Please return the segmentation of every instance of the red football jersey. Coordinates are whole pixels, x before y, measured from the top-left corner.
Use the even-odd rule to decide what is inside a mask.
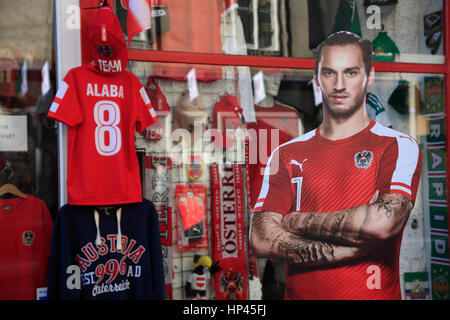
[[[80,205],[100,205],[142,202],[142,190],[135,148],[135,131],[143,132],[145,128],[157,121],[158,119],[145,90],[135,75],[127,71],[115,73],[106,76],[98,71],[90,63],[70,70],[61,83],[53,103],[47,115],[68,125],[68,176],[67,180],[68,200],[69,204]]]
[[[300,119],[297,111],[292,107],[281,104],[275,101],[274,105],[269,108],[262,107],[257,105],[254,106],[255,110],[256,122],[247,124],[247,129],[250,135],[249,150],[249,164],[248,169],[250,180],[250,205],[254,206],[257,200],[263,179],[263,173],[269,157],[276,147],[293,139],[298,136],[300,132],[299,123]]]
[[[332,141],[321,136],[319,128],[280,146],[273,152],[266,168],[261,191],[254,211],[268,211],[277,212],[284,215],[290,212],[328,212],[350,208],[368,204],[377,189],[381,194],[389,193],[400,193],[415,201],[421,172],[421,152],[416,141],[404,134],[381,125],[373,121],[366,129],[353,136],[342,140]],[[402,234],[384,242],[367,256],[334,266],[302,267],[288,264],[286,274],[285,299],[401,299],[399,276],[399,256]],[[379,285],[373,285],[371,276],[379,276]]]
[[[0,300],[36,300],[36,288],[47,287],[47,269],[53,225],[51,216],[47,207],[43,201],[29,194],[26,199],[19,198],[9,199],[0,199]]]

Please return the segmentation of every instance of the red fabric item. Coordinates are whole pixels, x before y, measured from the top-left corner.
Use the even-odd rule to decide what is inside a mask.
[[[212,128],[217,130],[215,135],[212,139],[215,144],[219,147],[226,148],[232,148],[234,141],[234,130],[241,127],[241,121],[240,119],[243,111],[241,107],[238,102],[237,97],[227,94],[220,99],[214,106]]]
[[[16,97],[17,94],[16,89],[16,83],[17,79],[20,75],[20,61],[21,57],[15,48],[7,45],[1,45],[0,48],[1,55],[0,58],[0,97]]]
[[[168,112],[166,111],[170,112],[170,107],[167,101],[167,100],[155,79],[151,77],[149,77],[145,88],[154,108],[157,113],[163,111]],[[151,87],[153,86],[154,88]]]
[[[331,212],[368,204],[377,189],[381,194],[392,193],[402,193],[415,202],[421,171],[421,152],[416,142],[406,135],[378,124],[372,121],[366,129],[348,138],[336,141],[328,140],[320,135],[320,128],[312,131],[279,147],[272,155],[268,165],[255,210],[278,212],[283,215],[293,211],[304,212]],[[288,264],[286,276],[286,299],[401,299],[399,276],[399,256],[402,234],[386,241],[367,256],[335,266],[312,267],[306,268]],[[379,270],[381,289],[370,288],[367,284],[374,269]]]
[[[218,147],[225,148],[232,148],[234,143],[234,130],[240,128],[245,129],[246,124],[241,121],[242,114],[243,110],[239,104],[237,97],[227,94],[220,99],[214,106],[212,129],[218,130],[214,134],[212,140]],[[258,276],[258,272],[257,268],[256,259],[251,251],[249,251],[248,255],[249,275]],[[248,169],[245,172],[245,180],[249,202],[250,212],[253,207],[250,203],[251,196],[250,191],[251,181]],[[249,168],[249,151],[248,153],[249,142],[246,138],[245,145],[246,150],[245,153],[245,159],[247,168]]]
[[[240,165],[210,165],[211,189],[211,199],[213,234],[212,232],[213,244],[213,261],[219,261],[220,271],[214,274],[213,281],[217,300],[244,300],[248,299],[248,294],[247,253],[245,239],[244,202],[243,167]]]
[[[168,103],[166,98],[160,88],[157,82],[151,77],[149,77],[146,85],[145,89],[150,99],[152,105],[159,119],[163,120],[162,119],[166,117],[170,114],[170,107]],[[161,140],[165,133],[165,121],[158,121],[158,122],[150,126],[145,130],[143,134],[145,138],[151,141],[157,141]]]
[[[294,108],[275,102],[274,107],[266,108],[255,105],[255,110],[256,122],[247,124],[247,129],[250,133],[249,150],[249,159],[248,174],[250,178],[250,205],[253,207],[257,201],[263,178],[264,169],[267,163],[269,157],[273,150],[280,145],[289,141],[295,138],[299,135],[299,123],[300,119],[298,113]],[[272,130],[278,130],[278,135],[271,135],[276,132]]]
[[[228,8],[233,5],[237,3],[237,0],[225,0],[226,9],[227,8]]]
[[[158,120],[156,114],[144,89],[137,78],[132,73],[125,71],[105,76],[91,65],[87,64],[83,66],[70,70],[60,85],[53,103],[47,115],[68,125],[68,170],[67,187],[69,204],[88,205],[99,205],[129,203],[142,201],[142,191],[137,158],[135,148],[135,130],[142,133],[144,129]]]
[[[206,249],[208,247],[207,234],[207,224],[206,209],[205,205],[206,201],[206,186],[202,184],[182,185],[176,185],[175,190],[175,200],[177,204],[177,212],[178,248],[179,251],[202,249]]]
[[[183,222],[183,227],[185,231],[189,229],[195,225],[201,222],[204,218],[204,211],[205,207],[201,200],[197,198],[189,196],[182,200],[178,203],[180,211],[182,216]]]
[[[29,194],[26,199],[19,198],[9,199],[0,199],[0,300],[36,300],[36,288],[47,287],[47,268],[50,250],[53,223],[51,216],[47,207],[43,201]]]
[[[225,9],[223,0],[193,0],[189,1],[183,0],[167,0],[164,4],[168,7],[170,18],[170,30],[162,35],[158,42],[157,50],[218,54],[222,54],[222,46],[220,32],[220,15]],[[196,67],[197,81],[214,81],[222,78],[222,66],[191,65],[171,63],[154,63],[153,76],[182,81],[186,81],[186,76],[190,69]]]
[[[118,19],[115,15],[111,7],[107,6],[103,6],[97,10],[96,14],[90,23],[88,31],[89,37],[89,45],[90,51],[97,69],[103,73],[108,74],[120,72],[126,69],[128,61],[128,54],[125,39]],[[110,56],[103,56],[97,48],[107,46],[112,48]]]

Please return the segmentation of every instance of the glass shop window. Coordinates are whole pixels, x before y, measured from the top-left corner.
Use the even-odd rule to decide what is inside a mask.
[[[411,1],[399,0],[380,1],[376,0],[214,0],[210,1],[194,0],[154,0],[152,4],[152,28],[147,31],[141,32],[132,39],[131,48],[135,49],[247,55],[304,58],[313,58],[318,44],[331,34],[343,30],[351,31],[373,42],[376,61],[443,64],[444,60],[443,45],[443,11],[442,0]],[[121,0],[115,0],[116,10],[123,29],[127,34],[127,9]]]
[[[46,275],[53,220],[58,210],[57,133],[55,124],[45,117],[55,94],[55,65],[53,39],[54,0],[19,1],[2,1],[0,5],[0,113],[0,281],[0,299],[15,300],[39,299],[45,297]]]

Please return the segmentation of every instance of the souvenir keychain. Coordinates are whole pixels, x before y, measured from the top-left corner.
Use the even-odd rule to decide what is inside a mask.
[[[200,155],[192,155],[191,154],[189,163],[185,166],[187,166],[187,173],[190,180],[197,180],[202,177],[203,171],[203,163],[202,156]]]

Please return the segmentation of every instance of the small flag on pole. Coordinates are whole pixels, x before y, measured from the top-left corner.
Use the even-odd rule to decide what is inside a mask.
[[[151,0],[123,0],[122,3],[124,7],[128,10],[127,23],[127,31],[128,45],[130,45],[132,38],[137,34],[141,32],[151,28]]]

